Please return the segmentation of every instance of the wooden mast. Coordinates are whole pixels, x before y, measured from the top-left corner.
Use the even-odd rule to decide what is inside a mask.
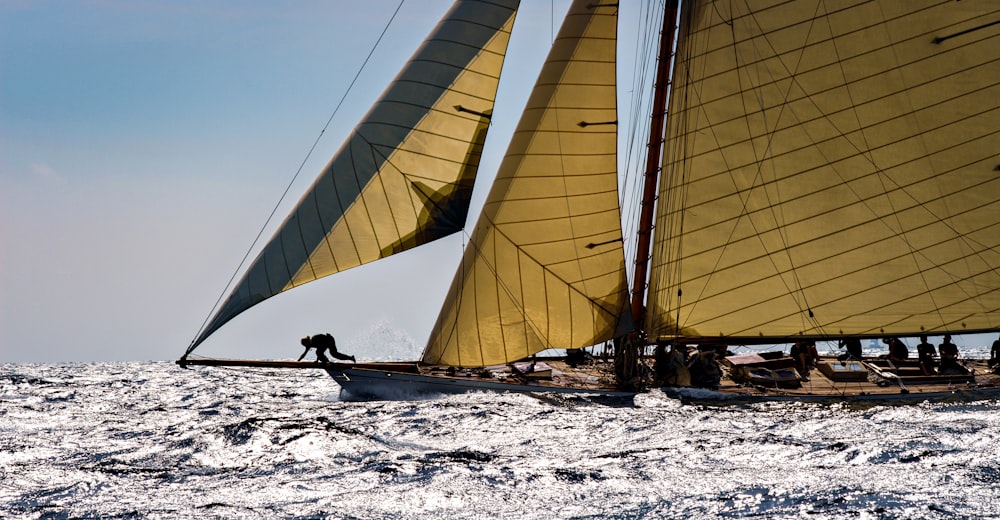
[[[650,247],[659,174],[661,167],[661,156],[666,116],[666,104],[668,95],[670,59],[675,40],[675,21],[677,16],[678,0],[667,0],[664,10],[654,88],[653,103],[647,148],[647,156],[644,185],[637,236],[637,245],[634,276],[631,294],[631,307],[633,322],[637,330],[641,330],[645,314],[644,302],[650,255]]]
[[[634,277],[631,292],[631,315],[636,332],[616,341],[615,374],[618,387],[625,389],[638,389],[645,385],[639,370],[640,350],[645,346],[645,339],[642,333],[645,314],[644,302],[656,199],[666,116],[666,104],[668,95],[670,59],[675,40],[675,23],[679,0],[667,0],[664,9],[654,87],[653,100],[644,179],[644,184],[637,235],[637,244]]]

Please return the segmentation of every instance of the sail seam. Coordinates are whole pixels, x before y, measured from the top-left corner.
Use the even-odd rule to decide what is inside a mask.
[[[878,306],[883,307],[887,304],[898,303],[908,300],[947,285],[956,285],[962,282],[971,281],[984,274],[997,270],[987,265],[984,269],[971,273],[968,277],[953,278],[937,287],[920,292],[893,302],[880,302]],[[862,290],[853,293],[845,294],[839,298],[827,301],[822,304],[824,306],[864,294],[886,286],[899,283],[908,278],[916,277],[917,273],[908,275],[884,281],[882,283],[866,287]],[[845,278],[869,268],[865,267],[839,275],[806,287],[815,288],[830,283],[835,283],[841,278]],[[994,292],[999,289],[990,288],[985,292],[970,294],[964,299],[957,300],[950,305],[966,304],[978,297]],[[750,305],[736,310],[737,312],[754,306],[763,305],[783,298],[786,294],[779,294],[769,298],[755,301]],[[924,272],[942,268],[950,264],[962,261],[966,257],[957,257],[946,263],[939,263],[923,270]],[[767,279],[762,278],[734,288],[726,292],[734,292]],[[859,311],[851,316],[860,316],[868,314],[880,307],[873,307]],[[884,260],[883,263],[887,263],[907,257],[909,253],[904,253]],[[709,298],[726,298],[726,293],[720,293]],[[775,322],[792,315],[786,315],[771,322]],[[930,246],[940,245],[947,242],[943,241]],[[979,304],[980,309],[987,310],[983,305]],[[991,225],[984,229],[995,227]],[[807,264],[799,267],[807,267]],[[774,276],[781,274],[777,272]]]
[[[923,155],[907,159],[903,162],[878,167],[872,164],[876,169],[870,173],[853,179],[861,179],[917,162],[974,142],[984,140],[999,133],[995,131],[988,134],[974,136],[966,141],[954,143]],[[887,150],[913,138],[905,137],[868,150],[856,150],[860,153],[844,156],[838,159],[820,164],[814,167],[796,172],[773,181],[768,181],[768,184],[786,181],[797,176],[808,175],[832,164],[846,162],[857,157],[865,157],[864,153]],[[828,139],[814,142],[814,146],[805,146],[797,148],[771,156],[771,160],[786,158],[791,159],[799,152],[810,149],[817,145],[829,143],[845,139],[843,134],[839,134]],[[693,183],[710,182],[716,177],[728,175],[734,170],[752,166],[754,162],[732,166],[723,171],[708,174],[701,177]],[[942,130],[957,124],[985,116],[1000,109],[994,107],[988,111],[976,113],[931,129],[932,130]],[[709,204],[714,200],[724,198],[729,195],[723,195],[715,199],[708,199],[695,205]],[[965,166],[991,157],[988,155],[974,161],[969,162]],[[748,189],[742,187],[738,193]]]
[[[848,227],[843,228],[796,243],[794,247],[798,247],[827,239],[844,232],[865,227],[869,224],[881,220],[877,216]],[[939,199],[953,196],[957,193],[982,190],[991,184],[996,183],[999,179],[988,179],[953,193],[942,195]],[[842,208],[836,208],[787,224],[791,225],[800,224],[838,211]],[[923,225],[909,228],[909,232],[917,231],[934,225],[944,225],[939,219],[930,221]],[[717,253],[720,246],[716,246],[691,253],[687,256],[691,257],[711,253]],[[966,214],[982,211],[982,207],[968,209],[950,216],[954,218],[960,217]],[[873,245],[884,239],[879,238],[872,241],[858,244],[862,246]],[[911,210],[920,208],[919,203],[902,209]],[[984,244],[977,243],[981,249],[994,250]],[[738,240],[735,244],[745,240],[753,240],[752,236]],[[882,197],[886,194],[874,194],[870,198]],[[691,230],[684,233],[694,233],[699,230]],[[952,236],[946,240],[953,240]],[[723,269],[736,267],[732,266]]]
[[[996,36],[987,36],[982,39],[934,53],[924,54],[920,58],[900,63],[892,69],[880,69],[869,75],[859,77],[847,85],[851,85],[864,82],[895,70],[924,62],[939,60],[943,56],[959,51],[964,48],[982,44],[990,40],[996,39]],[[814,68],[799,71],[799,75],[804,75],[824,70],[842,62],[849,62],[892,48],[886,45],[861,54],[846,58],[841,58],[836,62],[827,63]],[[936,81],[949,78],[960,72],[967,72],[996,60],[991,60],[967,69],[949,72],[922,82],[913,84],[914,86],[929,85]],[[828,88],[816,90],[797,98],[791,98],[792,102],[841,88],[845,85],[841,83]],[[706,104],[718,102],[743,95],[745,91],[739,91],[716,98],[705,99],[701,101]],[[783,81],[794,78],[786,76],[777,77],[774,81],[759,84],[756,88],[773,86]],[[716,77],[722,77],[733,72],[734,69],[725,69],[713,75],[701,79],[706,82]],[[872,101],[879,100],[898,94],[900,90],[872,99]],[[926,37],[926,33],[907,40],[917,42],[922,41],[919,37]],[[741,119],[741,115],[722,122]],[[842,111],[838,111],[826,114],[835,114]],[[851,110],[853,106],[842,110]],[[743,63],[748,67],[751,63]],[[773,58],[780,58],[783,54]]]
[[[837,35],[842,38],[858,35],[874,28],[885,25],[890,22],[898,22],[908,17],[915,16],[922,12],[939,7],[947,2],[930,6],[889,19],[884,18],[877,22],[855,28]],[[706,47],[703,52],[687,54],[690,60],[703,60],[709,55],[729,47],[734,43],[738,45],[745,45],[760,36],[755,34],[728,44],[724,47]],[[798,26],[814,23],[816,17],[811,17],[786,25],[771,29],[771,33],[792,29]],[[929,36],[935,35],[935,31],[925,31],[907,38],[902,42],[915,42],[926,43]],[[713,31],[718,25],[711,25],[688,35],[693,39]],[[887,47],[883,46],[874,48],[868,47],[866,51],[847,57],[851,59],[875,53]],[[827,17],[857,8],[859,4],[855,4],[836,10],[828,12]],[[762,13],[766,13],[767,9],[762,11],[756,11],[752,14],[741,15],[733,19],[752,18],[760,18]],[[833,37],[812,42],[804,48],[821,46],[829,42]],[[960,26],[978,17],[972,17],[953,23],[950,27]],[[726,72],[721,72],[716,74],[702,76],[703,79],[709,80]],[[793,0],[771,8],[777,8],[795,3],[800,0]],[[744,64],[749,66],[759,64],[751,61]],[[797,52],[801,48],[795,48],[787,52]],[[773,57],[780,57],[785,54],[777,54]],[[816,69],[807,69],[803,72],[809,72]],[[732,23],[724,23],[732,28]],[[940,31],[948,27],[936,29]],[[999,10],[989,14],[1000,12]]]
[[[867,219],[861,224],[849,225],[844,231],[856,229],[868,223],[882,222],[890,236],[907,241],[907,249],[905,253],[879,262],[887,262],[913,258],[917,272],[905,277],[899,276],[886,284],[905,284],[908,279],[923,279],[923,294],[936,299],[934,292],[943,287],[954,285],[957,291],[964,293],[966,297],[949,298],[946,305],[942,302],[935,303],[934,307],[939,314],[937,321],[950,322],[948,326],[957,324],[955,315],[944,317],[948,309],[956,309],[958,305],[973,303],[984,310],[989,300],[981,298],[984,293],[977,293],[975,288],[968,285],[969,282],[980,288],[985,288],[981,275],[996,272],[997,267],[983,268],[971,266],[972,259],[979,258],[983,266],[997,265],[995,261],[990,262],[992,252],[996,252],[996,247],[985,244],[983,240],[976,237],[988,238],[991,231],[995,229],[995,223],[966,230],[970,222],[980,223],[982,218],[975,219],[963,218],[963,216],[984,215],[997,210],[992,202],[954,214],[944,213],[937,208],[948,202],[948,197],[969,193],[975,193],[975,187],[965,187],[969,180],[963,173],[967,173],[982,192],[988,191],[993,186],[993,180],[983,178],[981,170],[969,171],[967,168],[979,166],[981,162],[992,158],[995,148],[997,131],[988,130],[996,125],[986,123],[989,117],[996,113],[996,109],[990,109],[994,104],[992,100],[979,104],[969,104],[997,91],[991,86],[977,87],[978,82],[965,80],[975,74],[992,74],[995,68],[996,59],[990,59],[983,63],[965,66],[965,61],[959,58],[954,59],[950,57],[962,55],[949,53],[956,51],[960,52],[981,51],[988,57],[994,55],[994,51],[988,50],[988,46],[995,36],[987,35],[975,41],[944,52],[933,51],[935,55],[927,57],[919,52],[924,47],[917,48],[915,38],[908,35],[901,41],[913,43],[913,55],[919,59],[909,59],[906,64],[900,65],[901,61],[897,54],[896,64],[881,68],[877,74],[873,74],[848,82],[844,81],[833,87],[813,92],[808,89],[803,88],[804,95],[790,95],[793,91],[783,83],[789,80],[798,88],[802,86],[795,83],[806,69],[799,70],[799,66],[790,66],[794,72],[786,76],[776,76],[775,81],[757,84],[751,89],[740,89],[738,93],[728,96],[718,96],[716,98],[738,103],[740,99],[747,100],[747,94],[754,94],[766,85],[773,89],[780,86],[785,95],[779,103],[770,103],[760,115],[767,119],[780,120],[782,111],[793,101],[804,100],[814,105],[822,115],[805,121],[827,122],[837,134],[834,138],[816,140],[810,132],[810,128],[805,128],[809,144],[790,151],[785,151],[778,154],[768,153],[764,159],[757,155],[743,167],[753,173],[748,167],[757,166],[757,175],[749,187],[737,189],[734,193],[716,197],[710,200],[718,201],[730,197],[737,197],[742,203],[742,211],[738,217],[730,217],[725,221],[707,223],[702,229],[744,219],[756,214],[765,216],[764,210],[774,216],[776,210],[785,211],[781,208],[775,208],[778,202],[774,202],[770,192],[765,191],[768,187],[775,186],[780,182],[811,172],[821,172],[825,167],[811,167],[805,172],[795,172],[788,176],[763,183],[761,161],[795,160],[804,156],[795,154],[802,150],[815,150],[820,159],[830,164],[830,179],[817,177],[817,182],[824,187],[820,189],[841,188],[850,191],[859,202],[851,204],[857,207],[865,207],[877,218]],[[910,103],[909,110],[902,114],[887,107],[879,107],[873,103],[899,96],[901,91],[895,90],[889,93],[880,92],[880,97],[872,99],[868,103],[893,117],[861,126],[861,116],[866,109],[865,105],[855,105],[856,94],[879,78],[879,74],[898,73],[907,65],[916,65],[919,71],[925,71],[929,73],[912,77],[919,82],[907,86],[907,88],[923,87],[926,94],[916,103],[918,98],[908,97],[904,100]],[[688,190],[698,190],[697,182],[725,179],[724,175],[731,175],[734,170],[730,160],[739,152],[745,153],[750,152],[757,153],[759,148],[752,146],[748,149],[738,150],[734,146],[753,145],[759,136],[748,132],[749,137],[734,143],[727,142],[727,147],[732,147],[733,153],[728,155],[729,148],[722,148],[716,140],[716,149],[699,153],[725,165],[724,171],[712,174],[707,178],[691,182],[677,182],[684,187],[680,195],[683,201],[687,199]],[[870,138],[878,135],[886,126],[879,126],[894,122],[906,122],[920,115],[924,117],[919,126],[933,126],[924,133],[915,136],[898,138],[885,135],[894,141],[872,148]],[[910,186],[916,187],[930,182],[930,178],[922,177],[915,181],[900,183],[899,181],[912,179],[911,173],[902,170],[907,165],[923,165],[934,163],[933,170],[937,173],[942,173],[937,182],[951,193],[938,196],[925,195],[921,192],[909,190]],[[837,112],[825,112],[813,99],[837,88],[847,89],[847,100],[851,102],[851,107]],[[882,197],[888,199],[894,194],[902,194],[916,203],[899,205],[896,200],[890,200],[890,206],[904,213],[894,213],[895,224],[889,223],[892,217],[880,216],[873,206],[869,206],[866,202]],[[920,244],[920,248],[906,236],[911,233],[915,237],[924,227],[940,226],[951,231],[942,235],[957,235],[957,238],[947,238],[934,244]],[[943,264],[931,260],[930,255],[934,252],[926,250],[937,245],[950,244],[952,240],[958,240],[969,248],[959,246],[955,254],[960,256],[951,257]],[[708,208],[709,202],[699,202],[691,206],[684,204],[678,209],[672,205],[663,205],[662,221],[668,223],[674,221],[674,217],[683,218],[687,211],[692,210],[696,211],[699,206]],[[834,210],[826,210],[814,215],[811,213],[805,217],[793,218],[792,222],[784,222],[784,218],[774,220],[783,223],[777,228],[785,246],[784,250],[789,250],[789,242],[785,234],[786,229],[796,223],[808,223],[812,219],[826,215],[833,215]],[[698,137],[696,132],[709,133],[719,127],[720,122],[704,127],[694,126],[684,134],[675,135],[674,146],[680,150],[691,137]],[[939,221],[906,229],[901,221],[906,218],[905,211],[921,212],[919,222],[926,216],[933,216]],[[839,34],[832,37],[836,59],[833,66],[839,66],[841,79],[845,77],[845,67],[849,68],[851,61],[845,59],[838,38],[843,35]],[[853,166],[848,162],[854,158],[862,159],[875,170],[858,177],[849,176],[845,168]],[[840,157],[821,148],[824,143],[838,143],[852,147],[857,153]],[[882,191],[876,195],[865,195],[868,190],[861,190],[863,179],[878,179],[882,184]],[[766,201],[765,208],[748,211],[747,197],[752,193],[763,194]],[[787,200],[783,197],[778,197],[781,204],[798,201],[806,204],[822,191],[816,191],[803,195],[796,191],[793,196]],[[842,131],[843,125],[837,125],[833,118],[839,114],[851,115],[857,128],[849,132]],[[682,156],[678,159],[673,159],[669,164],[678,168],[681,173],[680,181],[683,181],[683,172],[690,167],[687,162],[700,156]],[[796,277],[799,272],[820,261],[814,261],[800,265],[790,264],[791,268],[779,269],[775,277],[791,271]],[[901,145],[911,145],[920,147],[918,157],[897,152],[894,156],[889,155],[892,151],[899,150]],[[690,112],[680,112],[680,116],[692,119],[701,117],[703,123],[705,114],[710,112],[694,113],[693,105],[687,105]],[[696,251],[683,257],[675,263],[667,263],[665,270],[679,270],[682,261],[700,252]],[[761,136],[774,138],[777,131],[784,131],[789,129],[777,126],[773,129],[766,123],[767,132],[760,132]],[[825,318],[812,320],[811,330],[821,330],[825,324],[834,323]],[[926,276],[936,269],[947,274],[947,281],[933,282],[933,278],[941,281],[941,277],[934,278]],[[946,63],[949,59],[951,63],[964,65],[961,70],[954,70],[950,68],[936,67],[936,63]],[[695,96],[706,92],[691,87],[682,90],[686,96]],[[774,55],[782,66],[786,63],[785,57],[793,56],[789,51]],[[835,232],[818,237],[812,237],[804,244],[837,236]],[[962,102],[962,108],[968,107],[977,113],[971,113],[967,110],[951,110],[951,104],[959,105],[955,102]],[[883,156],[896,161],[893,165],[878,165]],[[800,280],[798,287],[802,292],[819,284],[803,284]],[[799,314],[791,313],[768,323],[775,323],[793,316],[801,316],[801,311]],[[885,17],[877,23],[868,26],[866,30],[886,24]],[[893,18],[899,27],[899,19],[904,21],[913,13]],[[921,269],[916,259],[921,257],[929,267]],[[685,230],[679,235],[680,239],[699,230]],[[763,228],[759,229],[756,222],[750,220],[751,227],[759,233]],[[731,269],[741,266],[746,266],[752,259],[727,268]],[[777,107],[777,118],[765,111]],[[803,23],[814,23],[818,19],[819,9],[813,18]],[[731,292],[726,292],[711,297],[716,298],[726,298]],[[961,26],[971,18],[956,22],[949,26]],[[717,252],[726,246],[710,247],[706,250]],[[838,178],[840,182],[826,187],[826,183]],[[702,275],[693,279],[702,281],[712,275]],[[947,95],[947,99],[934,99],[939,96],[931,94]],[[921,312],[910,316],[934,315]],[[755,61],[761,63],[772,56],[768,56]],[[802,46],[795,49],[801,58]],[[956,162],[964,159],[965,164],[956,166]],[[799,188],[812,188],[807,182]],[[953,270],[964,265],[968,268],[964,270]],[[767,148],[768,152],[774,152],[769,142]],[[918,174],[923,175],[924,168],[918,168]],[[855,250],[860,250],[866,244],[859,244]],[[720,266],[721,254],[716,262],[716,267]],[[946,92],[941,85],[946,85],[951,88]],[[701,321],[693,327],[698,327],[707,322]],[[758,40],[753,40],[757,35],[745,40],[753,42]],[[846,299],[861,293],[854,293],[845,297]],[[836,258],[827,258],[823,261],[834,261]],[[757,255],[755,259],[763,259],[763,255]],[[727,121],[738,121],[738,116]],[[678,294],[678,309],[680,309],[680,298]],[[680,315],[676,326],[680,328]],[[728,25],[732,26],[731,21],[723,21]],[[899,302],[887,302],[886,305],[891,305]],[[719,74],[724,74],[733,69],[728,69]],[[953,90],[958,90],[958,95],[953,95]],[[941,166],[949,168],[940,172]],[[733,206],[738,205],[737,200],[733,200]],[[933,11],[925,11],[933,17]],[[833,278],[833,284],[841,279]],[[834,161],[829,161],[830,156],[834,156]],[[801,182],[809,177],[800,177]],[[886,46],[879,49],[895,48]],[[797,119],[796,123],[806,124]],[[750,114],[749,110],[744,110],[745,114]],[[825,203],[818,208],[826,208]],[[985,130],[976,132],[980,127]],[[990,168],[996,163],[991,161]],[[950,178],[958,182],[949,182]],[[850,247],[854,248],[856,244],[852,243]],[[918,103],[921,108],[914,108]],[[934,102],[927,103],[928,98]],[[958,74],[964,75],[955,79]],[[909,219],[911,227],[913,219]],[[885,287],[880,283],[877,287]],[[796,242],[795,246],[803,245]],[[872,48],[859,46],[857,48]],[[742,329],[741,333],[749,329]],[[967,152],[960,157],[963,151]],[[830,15],[832,11],[824,15]],[[700,65],[704,67],[704,61]]]
[[[956,148],[982,141],[986,141],[990,137],[1000,135],[1000,130],[984,135],[975,137],[969,140],[944,149],[931,155],[916,157],[901,163],[873,170],[869,173],[854,177],[849,181],[841,181],[836,185],[843,186],[870,178],[875,178],[889,170],[898,170],[908,165],[923,162],[934,155],[952,151]],[[847,161],[858,156],[851,156],[829,162],[822,165],[795,173],[769,182],[785,182],[795,177],[809,175],[835,164]],[[973,156],[967,162],[960,164],[949,170],[941,170],[937,177],[961,174],[965,169],[989,159],[989,155],[979,156]],[[899,191],[905,193],[904,188],[934,181],[932,177],[920,177],[906,184],[896,184],[897,187],[889,191],[858,199],[858,203]],[[704,206],[710,206],[714,203],[729,197],[741,194],[745,191],[749,191],[753,188],[742,188],[735,192],[699,202],[687,208],[694,209]],[[830,187],[821,187],[813,191],[788,199],[785,203],[800,201],[819,195]],[[769,209],[767,207],[751,212],[755,213]],[[942,196],[935,199],[928,200],[941,200]],[[985,155],[991,153],[984,150]],[[697,228],[691,231],[696,231],[702,228]],[[986,179],[986,183],[993,179]],[[696,187],[693,183],[690,187]]]
[[[927,294],[926,291],[888,302],[882,301],[876,306],[865,308],[859,308],[854,314],[846,315],[840,319],[826,323],[824,327],[817,327],[818,329],[829,328],[842,328],[837,325],[842,325],[859,316],[867,316],[892,305],[901,303]],[[738,338],[745,334],[749,337],[760,336],[752,331],[774,323],[779,323],[783,320],[797,315],[797,313],[777,316],[767,321],[761,322],[747,328],[739,330],[724,336],[731,338]],[[952,325],[960,324],[972,315],[966,313],[948,320],[942,317],[940,325],[932,327],[921,326],[920,332],[962,330],[949,328]],[[906,322],[915,319],[915,315],[901,315],[899,319],[885,323],[878,329],[872,328],[861,331],[857,335],[864,335],[871,333],[886,335],[885,326],[893,325]],[[864,294],[877,289],[890,283],[896,283],[901,280],[897,280],[868,288],[864,291],[845,295],[840,298],[821,304],[824,306]],[[755,307],[762,306],[780,299],[786,295],[780,295],[766,299],[757,301],[750,305],[734,309],[732,312],[742,312]],[[969,300],[959,300],[941,307],[942,312],[951,307],[967,304]],[[813,329],[799,330],[796,335],[829,336],[827,332],[820,330],[818,334],[809,334],[805,332]],[[988,290],[976,296],[982,297],[1000,292],[1000,288]],[[684,327],[694,330],[705,325],[701,322],[690,324]],[[958,281],[965,281],[983,274],[988,271],[981,271]],[[980,306],[986,315],[994,314],[998,309],[990,309]],[[994,330],[994,326],[983,330]],[[927,290],[932,291],[945,285]],[[717,295],[712,298],[723,296]]]

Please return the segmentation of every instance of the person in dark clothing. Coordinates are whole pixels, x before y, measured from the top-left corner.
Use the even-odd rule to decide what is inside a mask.
[[[999,338],[993,342],[991,350],[990,358],[987,365],[991,368],[998,366],[1000,366],[1000,338]]]
[[[700,347],[688,364],[687,366],[691,379],[692,386],[717,390],[721,381],[721,370],[716,359],[716,352],[714,348],[704,349]]]
[[[667,343],[663,342],[657,342],[654,352],[654,385],[659,386],[663,386],[669,374],[670,362],[670,358],[667,349]]]
[[[576,348],[578,349],[566,349],[566,363],[571,367],[575,368],[581,365],[588,365],[593,363],[593,357],[587,350]]]
[[[301,339],[301,343],[305,348],[303,354],[299,357],[297,361],[301,361],[307,354],[311,348],[316,350],[317,360],[324,363],[329,363],[330,359],[325,356],[326,351],[333,357],[344,361],[349,360],[356,363],[355,356],[343,354],[337,351],[336,343],[334,337],[330,334],[326,333],[315,335],[311,337],[307,336]]]
[[[927,341],[927,335],[921,335],[920,337],[921,343],[917,345],[918,359],[922,373],[925,375],[933,375],[936,373],[937,363],[937,352],[934,346]]]
[[[814,342],[797,342],[790,348],[790,355],[795,362],[795,368],[799,373],[803,381],[809,381],[809,373],[811,368],[815,363],[819,356]]]
[[[898,337],[888,337],[882,339],[882,342],[886,344],[889,348],[889,353],[887,357],[890,361],[905,361],[909,356],[909,352],[907,347]]]
[[[862,360],[862,345],[860,339],[854,338],[846,338],[838,341],[838,346],[842,348],[846,347],[846,353],[837,357],[842,361],[847,359]]]
[[[958,362],[959,353],[957,345],[951,342],[951,335],[944,335],[942,344],[939,345],[939,351],[941,358],[941,364],[940,371],[942,374],[949,373],[962,373],[964,371]]]

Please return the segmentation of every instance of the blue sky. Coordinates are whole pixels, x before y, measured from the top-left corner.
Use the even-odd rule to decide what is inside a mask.
[[[176,359],[190,342],[397,6],[398,0],[277,2],[224,0],[209,2],[89,0],[70,2],[0,0],[0,293],[0,362],[30,362]],[[197,350],[204,355],[277,358],[299,355],[299,336],[324,331],[334,332],[346,350],[359,350],[389,334],[409,349],[409,357],[418,356],[458,260],[463,238],[456,236],[422,250],[331,277],[263,303],[227,325]],[[450,5],[450,0],[408,0],[277,213],[278,222]],[[551,39],[553,11],[560,17],[568,2],[525,1],[509,53],[507,88],[497,100],[509,107],[494,116],[494,135],[515,124],[544,53],[530,46]],[[483,171],[497,164],[507,142],[491,142]]]
[[[77,2],[0,0],[0,362],[175,360],[189,344],[398,5],[398,0],[194,1],[160,0],[81,0]],[[464,239],[458,234],[435,244],[309,284],[252,308],[214,334],[196,353],[212,357],[297,358],[299,336],[325,331],[334,332],[342,349],[368,359],[386,355],[412,359],[419,355],[460,257]],[[450,5],[450,0],[408,0],[299,176],[265,238]],[[480,174],[495,171],[556,27],[569,1],[522,0]],[[620,55],[631,55],[636,39],[636,2],[625,2],[621,10]],[[632,82],[627,64],[619,69],[620,81]],[[473,204],[481,203],[487,187],[479,184]],[[624,98],[619,105],[624,118],[631,111]]]

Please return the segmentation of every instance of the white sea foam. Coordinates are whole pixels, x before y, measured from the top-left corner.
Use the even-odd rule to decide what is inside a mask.
[[[28,518],[49,517],[449,518],[684,518],[699,517],[836,518],[890,518],[997,517],[1000,512],[995,490],[1000,486],[1000,402],[858,407],[786,403],[710,407],[685,405],[657,391],[639,395],[633,404],[604,405],[586,399],[481,393],[405,402],[352,402],[336,400],[336,384],[319,371],[205,369],[183,370],[169,363],[114,363],[79,365],[0,365],[0,508],[0,517]]]

